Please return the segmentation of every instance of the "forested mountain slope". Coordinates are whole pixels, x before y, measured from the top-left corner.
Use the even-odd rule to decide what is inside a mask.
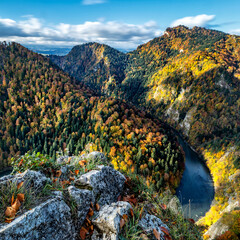
[[[127,61],[127,56],[123,53],[106,45],[95,43],[88,43],[82,45],[76,46],[72,49],[68,55],[64,56],[49,56],[51,60],[59,66],[65,71],[78,79],[82,82],[89,86],[96,91],[99,92],[110,95],[116,88],[125,78],[124,73]]]
[[[205,223],[210,225],[214,222],[223,214],[222,210],[227,206],[229,201],[233,202],[239,200],[240,188],[239,184],[240,152],[240,48],[240,37],[223,33],[218,31],[195,27],[191,29],[183,26],[168,28],[164,35],[138,47],[135,51],[126,54],[127,60],[124,73],[117,73],[125,77],[123,81],[116,82],[115,88],[106,92],[114,97],[127,99],[139,107],[147,109],[152,114],[166,121],[181,132],[187,140],[205,159],[213,176],[216,192],[215,202],[211,210],[207,215]],[[94,89],[98,88],[107,89],[107,84],[93,86]],[[68,72],[80,80],[74,71]],[[86,74],[84,79],[85,83],[89,81]],[[84,69],[87,74],[88,69]],[[83,62],[87,59],[82,58]]]
[[[175,137],[169,129],[164,129],[160,122],[152,119],[143,112],[123,101],[97,96],[81,84],[75,84],[74,80],[57,67],[52,65],[47,58],[32,52],[18,44],[14,43],[10,44],[2,43],[0,47],[0,152],[0,162],[1,168],[9,164],[11,157],[23,154],[29,150],[45,153],[55,159],[57,151],[63,151],[67,148],[71,154],[77,154],[87,148],[91,150],[100,150],[106,154],[116,168],[126,171],[134,171],[145,176],[148,181],[155,183],[157,188],[166,187],[175,188],[179,183],[184,165],[183,155]]]

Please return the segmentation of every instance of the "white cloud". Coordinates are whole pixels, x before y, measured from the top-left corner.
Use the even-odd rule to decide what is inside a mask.
[[[230,32],[230,34],[240,35],[240,29],[234,29],[228,32]]]
[[[84,5],[88,5],[101,4],[106,2],[106,0],[83,0],[82,4]]]
[[[210,15],[202,14],[200,15],[194,16],[190,16],[175,20],[171,25],[173,27],[181,25],[184,25],[188,27],[195,27],[193,26],[205,27],[209,25],[209,23],[215,19],[215,15]]]
[[[155,21],[151,21],[140,25],[124,23],[116,21],[107,21],[101,20],[92,22],[88,21],[81,24],[74,25],[63,23],[58,24],[54,26],[48,26],[38,19],[31,16],[27,16],[27,19],[17,22],[11,19],[0,19],[0,41],[15,41],[24,44],[33,44],[59,46],[71,46],[87,42],[92,42],[94,41],[107,44],[113,47],[123,48],[128,49],[137,47],[138,45],[146,42],[155,37],[159,36],[163,33],[159,28]]]

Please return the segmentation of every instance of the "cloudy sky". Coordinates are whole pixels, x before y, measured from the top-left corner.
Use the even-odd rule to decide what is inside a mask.
[[[118,49],[134,49],[140,44],[147,42],[153,38],[161,35],[167,27],[173,27],[181,24],[189,27],[200,26],[219,30],[240,35],[240,0],[174,0],[0,0],[0,41],[16,41],[26,46],[35,45],[59,47],[71,47],[78,44],[94,41],[107,44]]]

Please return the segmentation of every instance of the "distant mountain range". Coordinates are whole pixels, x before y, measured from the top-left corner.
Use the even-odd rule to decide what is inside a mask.
[[[44,55],[54,55],[63,56],[67,54],[71,51],[71,46],[70,48],[66,47],[51,47],[47,46],[31,45],[26,45],[24,46],[31,50],[37,53]]]

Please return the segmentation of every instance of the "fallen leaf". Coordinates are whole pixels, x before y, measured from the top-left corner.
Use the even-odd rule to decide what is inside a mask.
[[[23,181],[19,183],[18,182],[17,189],[20,189],[22,186],[24,182]]]
[[[137,204],[137,200],[134,196],[133,198],[134,195],[130,196],[128,195],[125,197],[123,197],[123,201],[126,201],[130,203],[131,204],[136,205]]]
[[[79,162],[80,167],[81,166],[85,166],[86,162],[86,160],[82,160],[80,161]]]
[[[17,198],[13,204],[12,205],[12,209],[13,207],[16,211],[16,213],[19,209],[21,205],[20,201],[19,201]]]
[[[155,229],[153,229],[153,233],[157,240],[161,240],[161,236],[159,232]]]
[[[71,181],[74,181],[76,179],[73,177],[69,177],[70,182]]]
[[[14,195],[13,193],[11,200],[11,206],[14,202]]]
[[[17,199],[21,202],[22,202],[26,199],[25,198],[24,194],[20,193],[18,194],[17,195]]]
[[[188,218],[189,222],[193,223],[194,225],[195,223],[194,219],[189,218],[189,220]]]
[[[75,175],[78,175],[79,174],[79,170],[75,170]]]
[[[94,206],[92,202],[90,204],[91,208],[95,207]]]
[[[7,223],[11,223],[15,218],[15,216],[11,217],[13,218],[5,218],[5,222]]]
[[[7,207],[6,212],[5,210],[5,215],[7,218],[11,218],[15,216],[16,214],[16,210],[12,207]]]
[[[55,175],[56,177],[60,177],[62,173],[62,171],[61,170],[57,170]]]
[[[88,214],[89,217],[92,217],[94,213],[93,209],[91,208],[90,207]]]
[[[169,236],[169,232],[165,227],[161,226],[160,228],[162,232],[168,236]]]
[[[130,210],[130,215],[133,219],[134,216],[134,213],[132,207]]]
[[[80,238],[83,240],[85,240],[86,236],[87,232],[88,234],[87,228],[86,230],[83,226],[80,230]]]
[[[140,211],[139,218],[141,220],[144,209],[144,207],[142,207]]]
[[[93,225],[92,224],[92,222],[87,218],[86,217],[86,221],[89,226]]]
[[[121,228],[125,225],[125,221],[123,217],[120,221],[120,228]]]
[[[100,206],[97,202],[96,204],[96,210],[99,211],[100,210]]]
[[[128,220],[128,215],[125,214],[122,216],[126,223]]]
[[[57,182],[57,178],[53,178],[52,181],[53,183]]]
[[[166,204],[161,204],[160,207],[164,210],[166,210],[167,207]]]

